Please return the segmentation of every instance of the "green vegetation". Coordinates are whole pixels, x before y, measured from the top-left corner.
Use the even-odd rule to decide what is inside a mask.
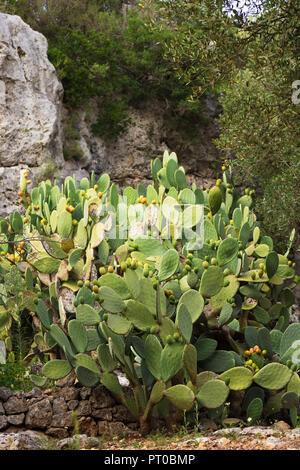
[[[130,121],[128,115],[128,106],[139,107],[152,100],[162,101],[166,103],[166,111],[162,111],[165,115],[166,121],[189,131],[192,124],[201,119],[201,107],[198,103],[188,104],[187,99],[192,93],[191,87],[185,85],[173,74],[172,62],[163,57],[163,43],[168,43],[174,34],[170,30],[152,31],[146,26],[140,7],[133,5],[125,14],[121,8],[122,1],[76,0],[53,0],[46,3],[40,0],[28,1],[12,1],[4,2],[1,10],[13,12],[19,15],[31,26],[45,35],[49,42],[48,56],[55,67],[64,87],[64,102],[72,110],[94,98],[99,103],[99,112],[93,127],[94,133],[109,140],[113,139],[126,130]],[[75,148],[67,158],[77,156]]]
[[[292,0],[272,0],[247,2],[247,7],[243,11],[236,2],[208,0],[186,2],[182,0],[145,0],[144,5],[156,5],[156,15],[148,20],[154,31],[167,27],[178,32],[165,47],[165,57],[172,57],[174,70],[179,77],[193,89],[193,100],[197,101],[205,92],[214,90],[221,94],[220,100],[224,110],[219,119],[221,134],[216,144],[224,154],[225,163],[229,159],[239,177],[236,181],[248,185],[254,185],[259,196],[255,202],[255,208],[263,224],[262,229],[273,237],[278,249],[283,249],[287,242],[291,228],[295,227],[299,246],[300,211],[299,186],[300,182],[299,117],[299,105],[292,102],[293,84],[299,77],[298,59],[300,47],[299,20],[299,6]],[[281,194],[274,205],[274,191]]]
[[[251,209],[253,190],[242,194],[235,188],[230,168],[223,168],[223,175],[210,190],[203,191],[194,184],[188,189],[184,168],[179,166],[176,154],[165,152],[162,159],[156,158],[151,163],[153,185],[124,188],[121,195],[107,173],[98,178],[93,175],[78,182],[68,175],[61,187],[46,180],[28,192],[28,170],[21,170],[19,195],[26,211],[24,219],[17,211],[0,221],[2,247],[0,267],[4,277],[1,319],[2,337],[9,343],[11,322],[9,302],[16,297],[10,289],[14,278],[23,300],[25,293],[34,321],[35,332],[31,348],[23,363],[29,363],[38,356],[43,363],[42,376],[32,377],[36,384],[65,377],[74,369],[80,383],[91,388],[100,382],[124,405],[139,423],[142,433],[150,432],[152,416],[160,416],[169,424],[186,421],[186,412],[194,413],[196,422],[205,417],[221,423],[230,416],[230,404],[236,391],[245,391],[240,416],[252,423],[262,418],[279,415],[296,425],[300,391],[298,352],[300,336],[299,324],[290,324],[289,309],[294,301],[292,289],[296,285],[294,264],[289,258],[289,248],[284,255],[275,252],[271,237],[262,234],[258,220]],[[132,396],[125,393],[114,372],[118,368],[124,372],[133,392]]]

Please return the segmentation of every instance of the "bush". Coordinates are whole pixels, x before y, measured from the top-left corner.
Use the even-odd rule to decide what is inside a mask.
[[[0,9],[18,14],[35,29],[45,35],[48,40],[48,57],[55,67],[64,88],[64,102],[71,110],[85,104],[92,98],[98,100],[99,112],[92,130],[95,134],[109,141],[126,131],[130,122],[128,115],[129,105],[137,108],[147,101],[155,100],[166,103],[163,110],[167,124],[179,121],[178,125],[185,128],[187,132],[191,130],[191,124],[197,123],[201,118],[202,112],[199,103],[191,109],[191,105],[187,105],[187,99],[192,93],[192,88],[188,85],[184,85],[180,79],[174,76],[172,62],[164,56],[164,44],[168,44],[175,33],[163,28],[154,32],[146,25],[140,8],[132,6],[124,17],[121,8],[122,2],[101,2],[94,0],[80,2],[76,0],[55,0],[45,3],[38,0],[32,2],[9,2]]]
[[[300,391],[298,352],[299,324],[290,325],[289,308],[293,304],[294,266],[289,257],[289,250],[283,255],[276,253],[270,236],[262,235],[255,215],[251,210],[253,190],[241,194],[235,189],[230,168],[223,168],[223,176],[211,190],[202,191],[194,184],[188,189],[184,169],[179,167],[176,154],[165,152],[162,161],[157,157],[151,164],[154,185],[124,188],[121,196],[107,173],[96,179],[94,174],[78,183],[69,176],[61,187],[46,180],[29,193],[27,187],[28,171],[21,171],[20,194],[27,213],[23,220],[17,212],[10,215],[9,224],[1,223],[1,231],[8,241],[25,238],[24,253],[13,252],[13,243],[1,260],[1,266],[6,267],[15,260],[24,262],[24,283],[34,297],[32,309],[40,329],[34,337],[34,346],[46,360],[43,370],[44,377],[55,381],[74,370],[80,383],[92,387],[100,382],[137,418],[144,433],[150,429],[152,416],[161,417],[169,423],[182,418],[185,411],[198,409],[201,416],[208,416],[222,423],[229,414],[228,404],[235,400],[235,391],[242,391],[243,401],[239,416],[253,422],[263,416],[281,415],[295,425]],[[132,395],[125,393],[113,371],[122,369],[131,385]]]

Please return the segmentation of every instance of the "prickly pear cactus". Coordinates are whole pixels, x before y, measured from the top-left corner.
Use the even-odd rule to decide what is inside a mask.
[[[151,162],[153,184],[119,190],[106,173],[99,178],[93,175],[78,182],[69,175],[61,186],[48,180],[29,190],[28,171],[21,171],[19,196],[26,215],[11,214],[8,221],[0,218],[0,274],[5,280],[1,287],[0,314],[0,328],[9,330],[14,300],[23,299],[17,308],[30,310],[37,329],[32,348],[44,355],[43,375],[54,381],[74,371],[80,383],[89,387],[101,383],[122,403],[126,406],[145,431],[150,427],[152,414],[160,415],[169,421],[169,410],[176,409],[180,413],[197,408],[202,413],[217,414],[226,408],[231,392],[247,390],[253,399],[241,410],[247,418],[258,419],[258,410],[269,403],[269,394],[280,390],[288,393],[279,403],[279,409],[289,407],[291,419],[295,423],[296,393],[299,397],[297,351],[300,331],[297,325],[289,326],[289,308],[293,304],[294,266],[287,253],[283,256],[274,250],[272,239],[261,234],[256,216],[251,209],[253,192],[241,195],[234,186],[230,169],[223,168],[223,174],[214,187],[205,191],[194,184],[189,188],[184,169],[179,166],[176,154],[165,152],[162,159],[157,158]],[[117,368],[123,370],[133,390],[133,397],[128,397],[114,372]],[[17,286],[23,296],[13,296]],[[257,389],[267,391],[264,395],[255,395]]]

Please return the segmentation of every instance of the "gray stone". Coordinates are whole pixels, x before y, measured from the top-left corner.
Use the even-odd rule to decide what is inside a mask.
[[[71,411],[66,411],[66,412],[55,414],[52,417],[51,423],[51,427],[68,427],[72,428],[74,425],[72,413]]]
[[[45,437],[44,439],[40,436],[32,432],[25,431],[18,433],[0,433],[0,450],[41,450],[45,445]]]
[[[63,397],[58,397],[60,398],[54,398],[52,406],[53,408],[53,414],[57,414],[66,412],[68,408],[66,403]]]
[[[2,430],[6,428],[7,428],[8,424],[8,420],[6,416],[4,415],[0,415],[0,430]]]
[[[70,410],[74,411],[78,405],[79,403],[79,401],[77,400],[71,400],[67,402],[67,405]]]
[[[24,397],[27,399],[34,399],[38,398],[42,396],[42,392],[41,391],[39,388],[36,387],[31,390],[31,391],[24,394]]]
[[[135,432],[126,427],[124,423],[120,422],[113,422],[99,421],[98,424],[98,434],[101,435],[110,435],[123,437],[127,435],[133,434]]]
[[[48,398],[46,398],[31,406],[30,406],[28,411],[26,415],[25,422],[26,427],[33,429],[44,429],[51,425],[52,417],[53,413],[51,404]]]
[[[62,439],[68,437],[69,434],[67,429],[63,428],[59,428],[51,427],[46,430],[45,434],[58,439]]]
[[[78,447],[82,449],[101,448],[101,445],[100,440],[94,437],[89,437],[88,435],[84,434],[80,434],[76,436],[75,436],[65,439],[63,439],[56,444],[58,448],[62,450],[65,449],[77,449]]]
[[[82,387],[79,392],[80,394],[80,396],[82,400],[86,400],[90,396],[92,392],[91,393],[91,388],[86,387]]]
[[[19,414],[14,415],[10,415],[6,418],[8,418],[8,423],[15,426],[19,426],[23,424],[25,416],[24,412]]]
[[[88,416],[91,414],[92,410],[90,402],[87,400],[84,400],[80,401],[78,406],[76,409],[76,414],[78,417],[81,416]]]
[[[118,421],[124,422],[125,424],[135,422],[136,420],[131,414],[125,406],[121,405],[118,405],[113,408],[113,415],[115,420]]]
[[[76,376],[74,371],[73,370],[70,374],[63,378],[58,380],[55,382],[56,386],[61,388],[64,387],[71,387],[73,386],[75,382]]]
[[[6,414],[16,414],[26,412],[28,409],[28,405],[25,398],[18,398],[15,396],[11,396],[3,405],[3,406],[5,410]]]
[[[93,409],[92,412],[92,417],[105,421],[112,421],[112,412],[111,410],[103,409]]]
[[[115,401],[113,398],[105,388],[103,385],[98,385],[98,386],[92,389],[92,395],[90,398],[90,402],[93,408],[98,409],[105,408],[109,408],[115,405]]]
[[[67,401],[73,400],[77,400],[79,396],[79,390],[73,387],[65,387],[60,389],[57,395],[58,397],[62,397]]]
[[[5,413],[5,411],[1,402],[0,403],[0,415],[6,414]]]
[[[8,400],[13,394],[12,390],[10,388],[6,387],[0,387],[0,400],[4,402]]]
[[[95,420],[89,416],[82,416],[78,418],[78,422],[80,433],[85,434],[89,436],[93,436],[97,435],[97,431],[98,429],[97,424]]]
[[[0,124],[0,198],[1,202],[0,209],[1,215],[7,215],[17,208],[16,197],[20,169],[24,167],[31,168],[30,177],[34,180],[44,176],[49,171],[53,174],[55,167],[63,163],[62,145],[60,128],[61,114],[61,105],[63,89],[56,75],[55,69],[48,59],[47,54],[47,39],[41,34],[34,31],[18,16],[9,15],[0,13],[0,46],[1,50],[0,61],[1,76],[0,87],[0,113],[2,117]]]

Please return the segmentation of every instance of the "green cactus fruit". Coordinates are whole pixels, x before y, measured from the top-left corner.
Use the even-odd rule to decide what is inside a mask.
[[[63,360],[53,359],[48,362],[43,366],[42,370],[42,374],[48,378],[52,380],[55,380],[60,379],[65,377],[72,371],[72,367],[68,360]]]
[[[210,190],[208,196],[208,202],[212,215],[216,214],[220,208],[222,203],[222,193],[219,187],[220,186],[215,186],[211,189]]]
[[[101,320],[99,313],[92,307],[90,305],[86,304],[80,304],[76,309],[76,319],[84,325],[94,325],[98,324]]]
[[[89,369],[86,368],[82,366],[78,366],[75,370],[78,381],[83,385],[87,387],[92,387],[99,383],[99,375],[98,375]]]
[[[174,406],[180,410],[184,410],[188,411],[192,408],[194,404],[195,398],[193,391],[188,387],[182,384],[178,384],[169,388],[162,393]]]
[[[74,319],[69,321],[68,326],[68,332],[72,342],[78,352],[82,352],[86,351],[88,340],[87,332],[82,323],[77,320]]]
[[[271,390],[279,390],[283,388],[287,384],[291,377],[293,372],[289,368],[282,364],[278,363],[270,363],[266,365],[255,374],[253,379],[256,384],[264,388]]]
[[[205,382],[200,389],[197,395],[200,405],[204,407],[209,409],[213,409],[218,408],[225,403],[230,391],[224,382],[225,381],[212,379]]]
[[[145,342],[145,347],[144,351],[146,364],[149,370],[153,376],[157,379],[161,379],[161,372],[160,365],[161,357],[163,349],[157,337],[151,334],[146,337],[147,338]]]
[[[174,344],[167,344],[164,348],[161,354],[160,368],[161,374],[161,379],[166,382],[177,374],[183,365],[182,357],[183,353],[184,346],[180,343],[175,342]]]
[[[232,390],[244,390],[251,386],[253,376],[251,372],[248,368],[244,367],[235,367],[233,368],[228,370],[224,372],[220,375],[220,378],[225,381],[226,379],[230,379],[228,385],[231,391]]]
[[[252,400],[248,406],[247,411],[247,420],[248,424],[253,424],[261,417],[263,409],[263,401],[258,397],[257,397]]]

